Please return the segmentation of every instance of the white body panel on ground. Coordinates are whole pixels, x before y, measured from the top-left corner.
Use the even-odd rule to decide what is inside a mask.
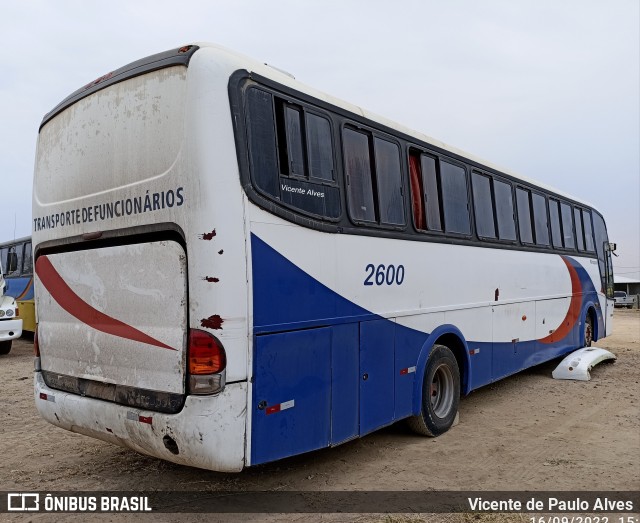
[[[553,379],[564,379],[584,381],[588,381],[591,379],[590,372],[593,367],[599,363],[608,360],[613,360],[617,359],[615,355],[608,350],[591,346],[593,347],[585,347],[573,352],[565,357],[552,373]]]

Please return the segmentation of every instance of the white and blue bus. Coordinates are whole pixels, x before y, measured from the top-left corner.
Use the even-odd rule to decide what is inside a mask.
[[[198,44],[151,56],[104,75],[70,95],[44,117],[39,131],[33,197],[33,234],[37,313],[35,401],[40,414],[52,424],[177,463],[227,472],[346,442],[403,419],[420,434],[438,436],[453,426],[460,396],[526,368],[556,358],[605,336],[611,328],[613,282],[608,238],[603,216],[587,203],[521,177],[306,86],[281,71],[211,44]]]

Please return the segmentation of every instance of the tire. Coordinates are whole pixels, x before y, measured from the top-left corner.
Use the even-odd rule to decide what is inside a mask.
[[[0,355],[5,355],[9,353],[12,347],[12,339],[8,341],[0,342]]]
[[[431,437],[436,437],[448,431],[454,422],[458,409],[460,397],[460,375],[456,358],[448,347],[441,345],[434,345],[426,365],[423,383],[421,414],[408,418],[408,425],[416,433]]]
[[[593,321],[591,315],[587,313],[585,318],[583,335],[584,343],[584,347],[591,347],[593,340]]]

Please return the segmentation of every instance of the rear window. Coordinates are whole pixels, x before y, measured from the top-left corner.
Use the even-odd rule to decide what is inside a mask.
[[[183,146],[186,92],[186,67],[174,66],[129,79],[112,85],[80,100],[46,123],[40,132],[37,153],[34,184],[35,196],[41,205],[56,203],[131,185],[160,175],[170,170]]]

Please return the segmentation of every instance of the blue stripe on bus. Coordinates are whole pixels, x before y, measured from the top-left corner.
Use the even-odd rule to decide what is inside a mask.
[[[444,334],[455,334],[465,347],[465,374],[462,387],[465,393],[531,366],[539,364],[569,352],[581,343],[580,319],[562,340],[543,344],[535,340],[515,344],[465,340],[456,326],[444,325],[428,333],[405,327],[366,310],[334,292],[298,267],[258,237],[251,234],[253,283],[254,348],[251,464],[258,464],[337,444],[362,435],[419,412],[424,367],[433,343]],[[581,320],[589,306],[597,304],[597,294],[586,271],[574,260],[567,258],[578,274],[582,290]],[[597,307],[596,333],[603,332],[602,313]],[[468,348],[481,349],[470,357]]]
[[[11,296],[17,299],[23,300],[25,301],[34,299],[34,295],[33,276],[26,276],[22,277],[5,277],[6,286],[5,295]]]

